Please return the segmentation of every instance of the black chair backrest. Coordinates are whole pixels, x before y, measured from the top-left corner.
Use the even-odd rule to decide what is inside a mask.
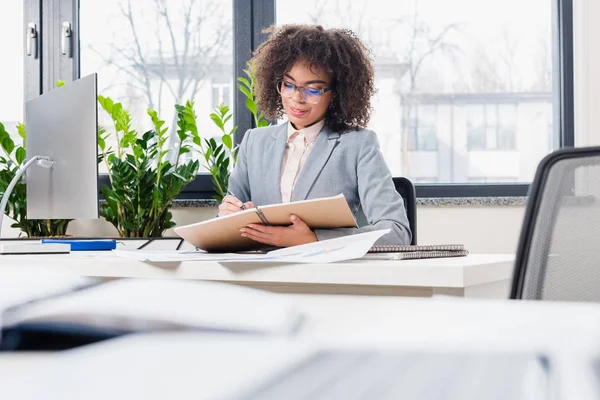
[[[600,147],[586,147],[558,150],[545,157],[539,164],[531,187],[517,251],[510,299],[525,299],[600,302],[600,208]]]
[[[416,202],[416,194],[414,186],[409,179],[402,177],[395,178],[393,180],[396,190],[403,198],[409,224],[412,234],[412,238],[411,245],[417,245],[417,225]]]

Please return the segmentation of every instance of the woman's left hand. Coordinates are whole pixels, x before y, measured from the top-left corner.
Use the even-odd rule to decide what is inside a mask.
[[[296,216],[292,215],[290,219],[292,225],[286,227],[278,226],[266,226],[258,224],[250,224],[245,227],[240,229],[241,235],[257,242],[278,247],[286,247],[314,242],[318,241],[316,234],[301,219]]]

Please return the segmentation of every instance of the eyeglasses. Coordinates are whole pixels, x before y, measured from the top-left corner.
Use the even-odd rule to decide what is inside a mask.
[[[285,97],[292,98],[296,90],[299,92],[303,100],[308,103],[312,104],[316,104],[320,101],[322,94],[333,89],[329,87],[323,89],[319,89],[308,87],[300,86],[296,86],[295,84],[285,81],[279,81],[277,84],[277,89],[280,94]]]

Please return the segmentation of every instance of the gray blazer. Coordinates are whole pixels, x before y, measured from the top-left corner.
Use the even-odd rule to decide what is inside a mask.
[[[319,240],[376,230],[390,228],[391,232],[380,238],[376,244],[410,244],[411,234],[402,198],[395,189],[389,169],[380,150],[376,134],[369,130],[350,131],[342,134],[330,131],[326,125],[320,132],[306,161],[296,181],[292,195],[292,201],[332,196],[343,193],[357,221],[369,224],[358,228],[316,229],[315,232]],[[280,187],[282,162],[287,140],[287,124],[272,126],[247,130],[239,149],[238,159],[229,181],[229,189],[244,202],[251,201],[257,206],[281,203],[281,194]]]

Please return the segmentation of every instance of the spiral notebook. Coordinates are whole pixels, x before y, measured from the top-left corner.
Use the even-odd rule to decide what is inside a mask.
[[[362,257],[362,259],[373,260],[399,260],[420,259],[433,258],[456,257],[464,257],[470,253],[466,250],[462,250],[460,251],[421,251],[399,252],[389,252],[369,253]]]
[[[456,257],[464,257],[470,253],[460,244],[447,244],[443,245],[385,245],[373,246],[362,259],[381,260],[397,260],[418,259],[433,258]]]
[[[441,245],[376,245],[372,247],[369,251],[369,253],[379,253],[402,252],[421,252],[444,251],[465,251],[464,245],[460,244],[443,244]]]

